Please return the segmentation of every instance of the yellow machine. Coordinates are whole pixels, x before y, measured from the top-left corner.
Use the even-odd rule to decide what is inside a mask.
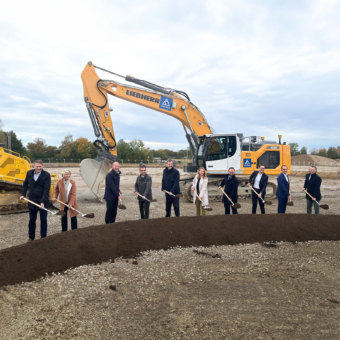
[[[30,160],[26,156],[22,157],[16,152],[0,147],[0,214],[4,214],[28,211],[27,202],[25,203],[19,200],[19,196],[21,196],[21,192],[24,181],[25,180],[27,171],[33,168]],[[58,179],[58,174],[51,174],[51,182],[50,199],[52,199],[54,187]]]
[[[267,175],[278,175],[281,171],[281,167],[284,163],[290,169],[291,162],[289,145],[281,144],[281,135],[279,141],[267,141],[262,137],[253,136],[245,137],[241,133],[233,134],[215,134],[213,130],[202,113],[185,92],[163,87],[129,76],[125,77],[98,67],[89,62],[81,74],[84,90],[84,98],[97,140],[93,143],[98,149],[98,156],[95,160],[86,158],[81,164],[81,175],[86,183],[100,200],[99,187],[111,167],[111,163],[117,159],[116,143],[107,95],[111,95],[174,117],[182,123],[187,139],[193,155],[193,165],[185,167],[185,172],[196,173],[198,167],[203,166],[207,171],[209,177],[215,176],[209,180],[209,198],[221,199],[221,193],[217,188],[222,178],[227,172],[230,167],[234,167],[240,181],[239,195],[250,195],[250,190],[246,185],[249,175],[261,164],[265,164]],[[122,78],[126,81],[145,87],[143,88],[125,84],[110,80],[100,79],[96,73],[95,68],[108,72]],[[192,200],[192,192],[190,188],[192,176],[187,176],[182,180],[183,192],[187,199]],[[275,196],[275,183],[268,183],[267,196]]]

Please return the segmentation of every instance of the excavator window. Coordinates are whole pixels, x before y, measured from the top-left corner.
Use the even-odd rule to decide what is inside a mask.
[[[210,139],[210,143],[207,152],[207,161],[217,160],[226,158],[231,157],[235,154],[237,147],[236,136],[224,136],[220,137],[213,137]]]

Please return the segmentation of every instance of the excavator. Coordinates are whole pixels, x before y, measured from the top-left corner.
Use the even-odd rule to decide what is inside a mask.
[[[21,157],[21,155],[11,150],[11,131],[7,136],[7,149],[4,144],[0,144],[0,215],[24,212],[28,212],[28,207],[27,202],[20,201],[19,198],[26,175],[27,171],[33,169],[33,167],[29,158],[25,156]],[[54,188],[58,179],[58,174],[51,174],[50,200],[52,200]]]
[[[254,136],[246,137],[241,133],[227,134],[216,134],[199,108],[193,103],[185,92],[160,86],[131,76],[123,76],[94,65],[92,62],[88,62],[81,74],[84,91],[84,99],[96,138],[94,144],[98,149],[98,156],[94,159],[84,159],[80,166],[81,176],[101,202],[100,185],[111,168],[111,163],[117,160],[117,150],[115,137],[108,99],[109,95],[131,102],[176,118],[182,125],[193,156],[192,163],[184,168],[184,172],[190,174],[181,178],[182,192],[188,201],[192,201],[192,193],[191,186],[193,175],[200,166],[205,168],[209,178],[209,200],[222,200],[222,194],[218,187],[222,178],[227,174],[229,167],[233,167],[240,183],[238,190],[239,195],[250,196],[250,189],[246,184],[251,173],[261,164],[265,165],[267,175],[280,175],[282,165],[287,165],[290,171],[291,160],[290,147],[285,142],[281,143],[281,134],[278,141],[268,141],[263,137]],[[99,78],[95,69],[101,70],[123,79],[131,84],[123,83],[113,80]],[[276,185],[268,182],[267,197],[275,197]]]

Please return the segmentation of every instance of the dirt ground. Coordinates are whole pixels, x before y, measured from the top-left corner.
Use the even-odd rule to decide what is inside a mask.
[[[340,289],[339,241],[315,241],[302,243],[280,243],[268,248],[258,243],[233,246],[175,248],[165,251],[145,251],[139,258],[127,260],[122,258],[92,266],[85,265],[29,283],[8,286],[1,291],[0,319],[1,324],[0,339],[212,339],[340,339]],[[0,215],[0,250],[27,242],[28,214]],[[78,218],[79,228],[104,224],[105,205],[100,203],[82,181],[77,168],[72,168],[72,177],[76,182],[78,190],[78,203],[81,211],[95,213],[95,219]],[[117,222],[139,219],[138,203],[133,193],[138,168],[122,168],[121,187],[123,191],[123,202],[128,209],[118,211]],[[330,205],[330,210],[320,212],[327,215],[340,215],[340,181],[336,179],[324,179],[322,186],[322,203]],[[165,217],[165,198],[160,189],[162,169],[147,168],[153,179],[153,195],[158,201],[151,204],[151,219]],[[306,202],[302,190],[304,178],[290,177],[294,207],[287,207],[287,213],[306,213]],[[48,216],[48,235],[61,232],[60,218]],[[181,216],[195,216],[195,206],[181,199]],[[223,203],[214,202],[209,205],[214,209],[207,215],[224,215]],[[251,214],[251,200],[240,200],[241,205],[240,214]],[[276,214],[277,201],[273,199],[273,206],[266,206],[267,214]],[[61,173],[63,168],[45,170]]]

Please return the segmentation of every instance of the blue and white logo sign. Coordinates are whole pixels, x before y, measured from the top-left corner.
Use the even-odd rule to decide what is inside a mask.
[[[243,161],[243,166],[244,168],[251,167],[251,159],[249,158],[244,158]]]
[[[161,98],[159,108],[164,109],[170,111],[171,111],[173,100],[172,98],[168,98],[168,97],[161,96]]]

